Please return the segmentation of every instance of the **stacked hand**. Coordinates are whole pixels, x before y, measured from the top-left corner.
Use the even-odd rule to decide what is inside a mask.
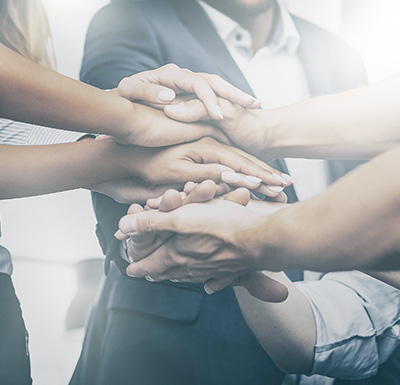
[[[126,272],[133,276],[146,276],[150,280],[170,279],[176,281],[206,282],[206,290],[210,293],[230,285],[243,285],[256,297],[269,301],[283,301],[287,295],[287,287],[258,271],[256,252],[247,247],[253,243],[245,230],[240,236],[225,227],[225,223],[240,221],[244,224],[255,220],[258,216],[245,207],[249,200],[249,190],[241,189],[228,193],[223,200],[211,200],[217,195],[228,192],[231,187],[243,187],[254,190],[279,202],[286,202],[286,196],[281,190],[292,183],[292,178],[273,169],[255,157],[235,148],[220,143],[232,143],[256,155],[265,154],[265,133],[255,110],[260,106],[259,102],[230,85],[217,76],[198,74],[170,65],[156,70],[139,74],[123,79],[114,92],[132,101],[142,101],[146,106],[135,105],[136,113],[143,113],[137,125],[124,136],[115,138],[119,143],[143,145],[134,149],[136,157],[133,162],[141,166],[135,173],[136,179],[121,180],[118,185],[107,183],[93,188],[98,191],[105,192],[121,202],[142,202],[147,200],[146,212],[137,204],[131,206],[128,216],[121,220],[121,231],[117,236],[121,239],[128,237],[128,252],[133,262]],[[185,222],[190,215],[207,224],[205,230],[193,229],[201,235],[185,235]],[[156,218],[154,225],[148,214],[171,214],[175,219],[165,222]],[[186,183],[183,195],[176,190],[166,190],[171,187],[180,188],[189,180],[202,183]],[[122,146],[127,154],[126,166],[130,168],[129,156],[130,146]],[[146,200],[164,192],[159,198]],[[164,110],[164,114],[153,107]]]
[[[259,269],[256,253],[251,250],[252,245],[247,233],[239,237],[226,227],[226,223],[241,221],[245,227],[247,222],[252,222],[259,216],[245,207],[249,201],[250,195],[247,189],[242,188],[228,193],[223,200],[212,199],[217,192],[217,186],[211,181],[206,181],[200,184],[188,183],[185,187],[184,195],[174,190],[169,190],[159,199],[149,201],[144,211],[140,205],[134,204],[130,208],[127,216],[120,220],[120,231],[115,235],[119,240],[127,239],[129,257],[133,263],[127,268],[127,274],[136,277],[146,277],[149,281],[170,280],[177,282],[206,282],[205,289],[209,294],[230,285],[240,285],[246,287],[250,294],[265,301],[280,302],[287,298],[287,288],[262,272],[253,273]],[[274,212],[283,206],[271,206],[270,211]],[[199,228],[193,228],[194,222],[204,224]],[[189,231],[185,231],[187,224],[191,227]],[[198,235],[190,235],[191,231]]]
[[[132,104],[132,108],[135,108],[135,116],[141,116],[130,124],[125,134],[116,136],[117,141],[126,144],[135,144],[148,147],[163,146],[196,140],[208,135],[226,143],[230,143],[221,130],[206,122],[200,123],[200,119],[191,118],[189,122],[197,122],[193,124],[183,123],[188,120],[178,118],[179,122],[166,119],[163,113],[150,107],[162,108],[177,102],[177,95],[187,96],[191,95],[199,101],[199,111],[194,114],[207,116],[207,119],[218,122],[224,119],[220,104],[225,99],[242,107],[253,109],[259,108],[260,104],[257,100],[231,85],[218,76],[192,72],[186,69],[182,69],[172,63],[154,70],[142,72],[126,78],[122,79],[118,87],[113,92],[131,101],[140,102],[148,106]],[[196,108],[191,100],[187,105],[191,112]]]
[[[126,168],[127,174],[135,177],[89,187],[93,189],[111,196],[120,203],[144,202],[149,198],[155,198],[170,188],[181,189],[188,180],[199,182],[210,178],[218,184],[225,183],[235,187],[240,186],[254,190],[277,202],[284,202],[286,197],[282,190],[293,182],[289,175],[280,173],[254,157],[238,149],[221,144],[230,142],[222,131],[209,123],[213,121],[223,125],[233,126],[232,122],[237,118],[238,110],[247,117],[247,108],[253,109],[259,107],[259,102],[231,85],[215,75],[197,74],[173,65],[167,65],[156,70],[143,72],[124,79],[113,92],[132,101],[140,101],[148,105],[133,105],[139,115],[135,122],[135,126],[126,136],[114,138],[120,143],[141,145],[142,147],[121,146],[121,168]],[[188,113],[180,120],[193,122],[199,119],[207,120],[207,123],[188,123],[167,118],[162,112],[149,106],[163,107],[168,116],[170,108],[182,106]],[[189,95],[196,97],[182,104],[176,104],[177,96],[182,97]],[[229,113],[223,118],[220,105]],[[220,187],[226,191],[227,186]],[[179,117],[170,115],[174,119]]]

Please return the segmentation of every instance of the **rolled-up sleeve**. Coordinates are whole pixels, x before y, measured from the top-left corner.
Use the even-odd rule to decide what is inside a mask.
[[[376,374],[379,365],[387,360],[400,343],[400,291],[386,284],[360,272],[327,273],[318,281],[296,283],[297,288],[307,297],[310,303],[315,317],[317,332],[317,339],[314,351],[314,365],[311,374],[318,374],[331,377],[354,380],[366,378]]]

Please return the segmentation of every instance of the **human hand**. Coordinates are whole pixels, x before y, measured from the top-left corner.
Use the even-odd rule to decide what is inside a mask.
[[[128,177],[90,187],[90,189],[110,196],[120,203],[130,203],[134,202],[143,203],[149,198],[155,198],[162,195],[169,188],[181,189],[188,180],[199,182],[210,178],[217,183],[226,183],[234,187],[245,187],[261,193],[273,200],[282,201],[286,199],[283,189],[290,184],[279,172],[255,158],[241,151],[222,144],[210,138],[204,138],[198,141],[170,147],[152,148],[146,148],[133,146],[113,145],[113,152],[110,156],[112,162],[116,162],[118,170],[123,170]],[[109,141],[110,144],[114,143],[111,137],[101,136],[95,140]]]
[[[291,184],[287,175],[283,174],[255,158],[239,150],[222,144],[211,138],[204,138],[195,142],[183,144],[167,148],[138,148],[137,151],[140,157],[140,168],[137,175],[146,182],[153,185],[177,183],[183,184],[190,180],[196,182],[200,182],[210,178],[217,183],[225,182],[232,186],[252,189],[271,198],[279,197],[278,200],[282,200],[283,189]]]
[[[276,130],[274,130],[273,112],[267,110],[253,109],[249,109],[225,99],[219,98],[219,103],[224,115],[224,119],[213,123],[221,129],[233,144],[251,154],[265,161],[270,161],[276,158],[280,154],[275,154],[273,146]],[[185,122],[210,121],[210,115],[201,100],[195,98],[184,103],[172,104],[164,107],[164,111],[167,116],[178,121]]]
[[[137,232],[131,236],[128,242],[128,250],[134,262],[127,270],[128,274],[132,273],[136,276],[147,275],[148,280],[163,280],[168,279],[181,282],[202,282],[207,281],[205,288],[210,293],[231,285],[242,285],[254,296],[262,300],[273,302],[283,301],[287,296],[287,289],[272,278],[260,272],[241,274],[231,271],[232,266],[237,268],[238,262],[233,248],[227,249],[222,239],[205,235],[175,235],[171,237],[172,232],[157,232],[143,233]],[[164,207],[159,204],[160,211],[167,211],[185,203],[177,192],[168,191],[161,201]],[[248,201],[249,195],[244,193],[245,189],[239,189],[227,195],[225,199],[245,205]],[[197,190],[197,197],[189,198],[191,193],[185,198],[191,202],[197,200],[203,201],[213,195],[203,188],[203,192]],[[143,211],[140,206],[134,204],[135,208],[129,212],[136,213]],[[230,255],[226,253],[231,252],[230,259],[224,261],[220,257],[224,251],[226,259]],[[124,233],[120,232],[116,235],[121,239],[125,238]],[[121,221],[121,229],[125,226],[123,217]],[[210,278],[210,271],[213,277],[217,277],[222,273],[221,278]],[[252,270],[251,266],[243,266],[244,269]],[[233,264],[225,270],[227,262]],[[212,260],[215,255],[219,256],[216,260]],[[275,207],[272,211],[276,211]]]
[[[217,96],[221,97],[246,108],[259,108],[260,104],[257,100],[228,83],[218,76],[202,73],[195,73],[187,69],[183,69],[174,64],[168,64],[157,69],[138,73],[126,78],[122,79],[117,88],[114,90],[116,94],[125,98],[131,101],[140,101],[151,105],[160,108],[174,101],[177,94],[193,94],[196,98],[202,102],[202,106],[205,110],[210,118],[218,121],[223,119],[223,115],[219,103]]]
[[[130,177],[111,181],[110,181],[88,187],[92,191],[100,193],[109,196],[119,203],[124,204],[132,204],[132,202],[136,202],[139,204],[144,205],[148,199],[155,199],[164,194],[167,190],[174,189],[180,190],[182,186],[181,184],[158,185],[150,185],[146,183],[141,179],[136,177]]]

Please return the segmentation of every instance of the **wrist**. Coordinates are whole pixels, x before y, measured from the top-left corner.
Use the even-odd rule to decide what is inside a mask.
[[[296,260],[298,255],[302,254],[301,236],[297,233],[302,229],[301,222],[301,218],[297,218],[296,212],[293,205],[290,205],[280,211],[266,217],[260,218],[260,222],[257,226],[263,229],[263,235],[260,239],[259,256],[258,256],[262,270],[279,271],[298,268],[293,260],[294,253],[296,253]]]
[[[292,129],[294,125],[290,124],[289,115],[284,107],[279,109],[263,110],[259,110],[259,117],[263,132],[263,135],[265,139],[264,144],[264,152],[272,159],[287,157],[293,148],[297,146],[296,141],[297,141],[296,134]]]
[[[114,127],[113,131],[108,134],[113,136],[118,143],[129,144],[134,144],[138,123],[140,120],[140,113],[139,106],[120,96],[115,96],[119,101],[118,108],[115,112],[115,116],[117,117],[113,123],[112,127]]]

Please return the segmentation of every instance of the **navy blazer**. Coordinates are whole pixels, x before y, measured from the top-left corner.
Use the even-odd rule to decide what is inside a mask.
[[[249,85],[230,55],[201,6],[194,0],[149,0],[145,1],[115,1],[98,12],[92,21],[88,31],[80,79],[90,84],[105,89],[116,87],[122,78],[141,71],[156,68],[168,63],[173,63],[196,72],[215,73],[249,94],[253,94]],[[135,279],[120,275],[113,266],[108,277],[94,317],[89,327],[89,331],[76,379],[90,366],[97,368],[92,351],[101,350],[96,348],[96,338],[107,338],[105,328],[109,328],[108,310],[129,311],[150,316],[154,319],[193,323],[198,322],[198,328],[192,332],[200,334],[212,327],[215,333],[204,343],[216,345],[214,354],[221,366],[225,355],[227,361],[241,350],[238,346],[249,346],[248,341],[254,339],[244,322],[232,289],[228,288],[222,293],[208,297],[199,284],[175,284],[170,282],[150,283],[142,279]],[[301,36],[299,53],[312,95],[336,92],[366,84],[365,70],[359,56],[339,39],[312,24],[298,18],[293,18]],[[128,206],[119,204],[102,194],[93,193],[93,203],[98,223],[96,231],[106,258],[106,273],[112,260],[124,271],[127,264],[119,255],[119,244],[113,235],[117,229],[119,219],[126,214]],[[253,377],[248,384],[265,383],[266,374],[270,384],[280,383],[282,376],[258,345],[254,350],[244,348],[240,353],[264,369],[256,381]],[[330,162],[332,181],[354,167],[354,162]],[[228,335],[238,341],[228,346],[223,342],[222,335]],[[176,352],[167,339],[159,340],[159,345]],[[241,384],[247,383],[238,376],[234,380]],[[163,382],[176,385],[179,381],[171,378],[171,382]],[[200,368],[207,368],[208,364],[199,363]],[[216,367],[214,376],[222,375],[219,371]],[[161,329],[163,324],[160,320],[157,327]],[[96,316],[104,321],[95,321]],[[198,378],[200,384],[207,383]],[[220,320],[225,314],[226,320]]]

